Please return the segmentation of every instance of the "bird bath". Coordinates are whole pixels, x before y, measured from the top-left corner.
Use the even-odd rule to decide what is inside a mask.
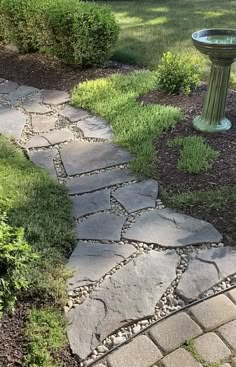
[[[236,30],[218,29],[208,29],[196,32],[192,34],[192,39],[195,47],[202,53],[208,55],[212,63],[208,88],[201,116],[196,117],[193,122],[194,127],[198,130],[206,132],[219,132],[228,130],[231,126],[231,122],[225,117],[225,108],[228,88],[231,65],[236,59]]]

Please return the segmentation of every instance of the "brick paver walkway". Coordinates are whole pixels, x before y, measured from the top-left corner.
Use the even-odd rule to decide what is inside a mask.
[[[79,358],[81,367],[97,363],[107,352],[112,351],[99,366],[106,365],[110,367],[189,366],[213,367],[210,363],[222,361],[233,365],[235,348],[236,296],[234,291],[230,295],[220,295],[161,321],[163,317],[194,301],[227,289],[236,283],[236,250],[221,243],[223,237],[211,224],[165,208],[158,196],[159,186],[157,180],[139,178],[131,172],[126,165],[134,158],[126,151],[112,143],[113,133],[107,122],[84,110],[71,107],[69,94],[61,91],[40,91],[35,88],[20,86],[13,82],[0,80],[0,133],[16,139],[18,143],[26,149],[31,160],[46,170],[68,188],[68,193],[72,201],[76,235],[78,243],[68,262],[68,268],[74,272],[68,283],[68,303],[64,310],[68,323],[67,330],[71,349]],[[195,353],[191,353],[181,345],[191,339]],[[120,345],[120,349],[111,351]]]

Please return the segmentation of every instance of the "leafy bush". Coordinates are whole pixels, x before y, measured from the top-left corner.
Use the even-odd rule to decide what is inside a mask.
[[[194,64],[188,59],[181,56],[172,54],[171,52],[168,52],[163,55],[161,63],[158,70],[159,74],[158,79],[158,85],[160,89],[165,91],[171,94],[177,94],[181,92],[187,95],[197,86],[200,80],[200,73],[199,66]]]
[[[93,3],[85,3],[75,0],[0,0],[0,21],[4,39],[16,45],[21,52],[39,51],[56,56],[64,62],[82,67],[101,64],[111,56],[112,50],[117,39],[119,29],[114,17],[109,8],[105,6],[101,7]]]
[[[180,158],[177,165],[178,169],[185,171],[191,174],[195,174],[209,170],[211,168],[214,161],[219,155],[219,152],[215,150],[208,144],[207,145],[206,139],[200,136],[190,136],[188,137],[184,137],[176,138],[170,141],[168,145],[172,147],[179,146],[181,147],[180,154]]]
[[[13,228],[6,223],[6,219],[2,216],[0,219],[0,312],[13,309],[17,298],[21,291],[27,289],[29,285],[28,275],[28,268],[29,264],[35,261],[37,257],[28,244],[24,241],[24,232],[22,228]]]

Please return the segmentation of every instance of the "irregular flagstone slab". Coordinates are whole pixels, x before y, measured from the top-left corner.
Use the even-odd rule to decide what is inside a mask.
[[[7,81],[6,82],[0,85],[0,94],[7,94],[11,92],[17,88],[18,86],[18,84],[13,82]]]
[[[138,183],[131,184],[121,188],[117,189],[113,194],[114,198],[123,206],[128,213],[132,213],[132,212],[146,208],[155,207],[155,202],[157,198],[158,192],[158,185],[157,181],[153,180],[145,180],[145,181]]]
[[[73,271],[73,275],[68,281],[68,287],[70,291],[80,286],[83,286],[97,281],[100,279],[113,268],[128,257],[135,252],[135,248],[131,245],[123,245],[115,243],[114,244],[88,243],[80,241],[71,256],[67,265],[68,271]]]
[[[110,198],[110,191],[111,190],[107,189],[106,190],[94,192],[94,193],[85,194],[81,196],[77,196],[71,198],[73,205],[74,216],[77,218],[81,217],[85,215],[92,214],[100,211],[105,210],[111,209]]]
[[[228,247],[224,247],[220,248],[214,248],[201,251],[197,254],[194,254],[189,257],[189,265],[187,270],[182,276],[178,285],[177,289],[177,293],[187,301],[191,301],[199,297],[202,293],[206,291],[217,283],[221,281],[225,278],[232,274],[236,273],[236,248]]]
[[[118,241],[120,240],[122,228],[127,217],[120,216],[110,213],[97,213],[92,215],[76,226],[77,236],[78,239],[87,240],[103,240]]]
[[[60,115],[66,118],[72,122],[76,122],[80,120],[84,119],[90,116],[89,112],[85,110],[77,108],[75,108],[71,106],[67,105],[66,107],[59,112]]]
[[[112,144],[103,143],[99,143],[79,141],[74,141],[62,147],[61,152],[61,157],[66,171],[68,175],[73,175],[80,174],[93,171],[99,169],[110,167],[121,164],[126,163],[132,159],[131,155],[117,146]]]
[[[43,96],[43,103],[51,105],[58,105],[63,104],[69,101],[70,100],[70,96],[68,92],[55,90],[43,90],[42,94]]]
[[[5,97],[8,101],[13,103],[14,102],[18,101],[18,100],[23,98],[33,93],[39,92],[39,90],[37,88],[25,86],[21,86],[19,87],[10,93]]]
[[[209,223],[184,214],[178,213],[170,209],[165,209],[161,210],[155,210],[143,213],[125,234],[124,238],[132,240],[136,240],[142,242],[159,244],[160,246],[169,247],[180,247],[197,244],[219,242],[222,240],[222,235]]]
[[[0,133],[1,133],[6,136],[11,138],[12,137],[16,139],[19,139],[21,135],[25,125],[26,121],[26,116],[21,112],[13,108],[9,107],[0,107]]]
[[[85,358],[102,340],[115,330],[121,327],[129,321],[135,320],[153,314],[155,309],[156,304],[166,289],[176,277],[176,270],[179,260],[178,256],[174,251],[164,252],[158,252],[154,251],[140,256],[123,267],[110,278],[105,279],[98,290],[94,291],[85,301],[82,305],[77,306],[69,311],[67,315],[69,323],[67,328],[70,345],[73,352],[81,358]]]
[[[50,175],[57,177],[53,162],[53,160],[56,154],[57,154],[57,150],[55,149],[46,149],[48,150],[39,151],[29,152],[29,156],[33,163],[45,169],[49,172]]]
[[[66,186],[68,189],[70,194],[80,194],[89,192],[93,191],[107,187],[135,180],[138,178],[128,169],[115,169],[96,174],[85,176],[79,177],[75,177],[70,179],[66,182]]]
[[[32,116],[32,127],[34,132],[47,132],[50,130],[54,129],[57,121],[57,118],[53,116]],[[49,108],[43,105],[39,105],[46,108]]]
[[[94,138],[108,140],[112,140],[113,134],[112,135],[112,130],[110,126],[105,120],[98,117],[92,117],[78,122],[77,125],[82,131],[84,135],[85,138]]]
[[[40,135],[33,136],[26,144],[27,149],[28,148],[33,148],[46,147],[52,145],[59,144],[73,139],[73,135],[71,131],[68,129],[62,129],[60,130],[55,130],[51,132]]]
[[[24,108],[26,112],[30,113],[45,114],[53,111],[52,110],[52,109],[47,106],[44,105],[36,101],[32,100],[27,100],[27,101],[23,103],[22,107]],[[33,116],[32,119],[32,121],[34,117],[37,117],[42,119],[40,120],[44,120],[42,118],[41,116]],[[35,132],[46,131],[48,130],[34,130]],[[51,119],[51,116],[50,117]]]

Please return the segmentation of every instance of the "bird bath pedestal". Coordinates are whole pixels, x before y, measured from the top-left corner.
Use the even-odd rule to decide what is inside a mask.
[[[228,88],[231,65],[236,59],[236,30],[214,29],[209,29],[207,30],[203,30],[193,33],[192,39],[195,46],[202,54],[207,54],[212,62],[210,78],[201,116],[196,117],[193,122],[194,127],[198,130],[205,132],[221,132],[230,129],[231,123],[225,116],[225,108]]]

